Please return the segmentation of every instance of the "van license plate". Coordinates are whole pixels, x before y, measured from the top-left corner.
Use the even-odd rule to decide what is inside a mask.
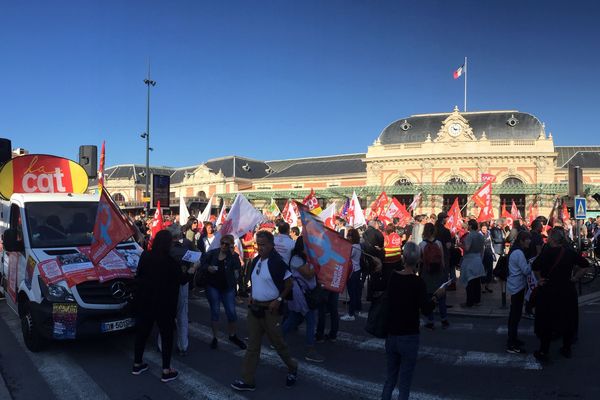
[[[103,332],[107,332],[123,330],[134,326],[135,322],[133,318],[129,318],[121,320],[108,322],[106,322],[101,324],[101,331]]]

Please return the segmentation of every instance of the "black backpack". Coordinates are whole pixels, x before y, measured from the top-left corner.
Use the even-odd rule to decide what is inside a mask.
[[[509,273],[509,264],[508,262],[509,256],[505,254],[504,254],[499,257],[499,258],[495,267],[493,271],[493,275],[499,279],[505,281],[506,281]]]

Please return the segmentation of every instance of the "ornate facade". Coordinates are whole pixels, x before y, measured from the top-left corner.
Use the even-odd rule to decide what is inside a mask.
[[[513,110],[461,113],[456,107],[452,113],[415,115],[395,121],[384,129],[365,153],[284,160],[263,161],[234,156],[210,160],[197,166],[173,169],[167,168],[152,168],[153,173],[170,174],[172,206],[178,207],[178,198],[182,194],[192,209],[201,207],[211,195],[216,195],[227,204],[239,190],[260,207],[272,198],[282,204],[289,198],[301,199],[313,188],[324,203],[330,199],[346,200],[355,190],[365,205],[383,190],[405,202],[409,201],[415,193],[422,192],[422,201],[417,211],[421,213],[431,213],[446,209],[457,196],[462,205],[467,205],[468,214],[477,215],[478,210],[468,203],[469,197],[481,183],[481,173],[496,175],[493,187],[495,212],[499,212],[502,202],[509,207],[514,200],[523,215],[530,204],[537,204],[540,214],[548,214],[555,197],[567,194],[567,170],[569,163],[583,167],[585,188],[591,210],[600,207],[590,196],[600,191],[600,146],[580,147],[555,146],[552,135],[546,133],[544,125],[533,115]],[[145,167],[128,165],[112,167],[107,170],[107,186],[113,196],[125,206],[136,207],[141,205],[144,181],[140,176]]]

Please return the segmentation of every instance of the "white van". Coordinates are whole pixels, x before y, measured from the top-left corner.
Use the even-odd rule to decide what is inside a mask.
[[[99,199],[98,195],[67,193],[13,193],[8,200],[0,200],[0,233],[3,239],[1,286],[8,305],[20,316],[24,341],[28,349],[35,352],[41,350],[49,339],[73,339],[88,335],[108,333],[127,329],[134,325],[130,303],[134,288],[134,275],[142,248],[132,240],[120,243],[99,265],[94,265],[88,257]]]

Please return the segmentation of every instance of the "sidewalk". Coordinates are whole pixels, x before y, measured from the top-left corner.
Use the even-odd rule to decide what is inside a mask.
[[[466,292],[464,286],[458,281],[456,291],[447,291],[447,304],[452,305],[448,310],[448,315],[461,315],[475,317],[503,317],[508,318],[510,307],[510,295],[506,294],[506,306],[502,308],[502,296],[501,283],[497,282],[489,286],[493,293],[482,293],[480,305],[467,308],[464,308],[459,305],[466,302]],[[600,279],[587,285],[583,285],[583,294],[579,298],[579,307],[600,299]]]

